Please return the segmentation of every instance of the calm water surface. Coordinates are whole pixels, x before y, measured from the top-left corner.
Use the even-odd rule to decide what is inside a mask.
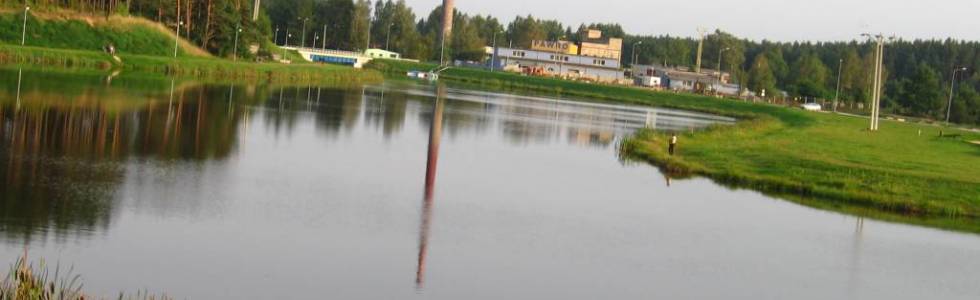
[[[785,299],[980,299],[980,236],[880,222],[807,208],[750,191],[729,189],[703,179],[670,180],[649,165],[623,163],[616,155],[617,140],[641,127],[682,131],[734,120],[684,112],[503,94],[397,81],[356,88],[197,86],[165,79],[114,77],[0,70],[0,262],[13,262],[27,247],[32,258],[73,266],[91,294],[107,296],[144,289],[184,299]]]

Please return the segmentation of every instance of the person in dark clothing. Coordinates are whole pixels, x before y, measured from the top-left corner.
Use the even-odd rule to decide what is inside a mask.
[[[677,144],[678,138],[676,134],[677,133],[673,134],[672,135],[669,141],[669,147],[668,149],[669,155],[674,155],[676,146]]]

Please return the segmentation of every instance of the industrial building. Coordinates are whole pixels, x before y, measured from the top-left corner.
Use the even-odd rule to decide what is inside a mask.
[[[706,69],[702,69],[701,72],[695,72],[684,68],[668,67],[660,65],[634,65],[632,71],[635,85],[678,91],[699,92],[715,92],[728,95],[737,95],[741,88],[736,84],[730,84],[730,74],[726,72],[720,72],[716,70]]]

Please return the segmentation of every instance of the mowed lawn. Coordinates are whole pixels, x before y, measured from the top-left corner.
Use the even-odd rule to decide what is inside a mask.
[[[968,142],[980,139],[980,134],[941,127],[882,120],[880,131],[872,133],[867,130],[869,120],[865,118],[824,113],[802,113],[810,121],[792,125],[766,118],[748,121],[730,128],[717,128],[705,132],[681,134],[678,156],[669,157],[664,153],[666,133],[645,133],[638,139],[643,145],[637,150],[652,160],[674,166],[680,169],[778,192],[797,193],[875,207],[887,211],[924,215],[942,215],[974,218],[980,216],[980,146]],[[941,130],[945,131],[945,137],[939,136]],[[786,111],[795,115],[801,112]]]

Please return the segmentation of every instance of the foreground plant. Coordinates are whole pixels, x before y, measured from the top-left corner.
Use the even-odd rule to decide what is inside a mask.
[[[45,261],[41,260],[36,267],[29,262],[25,252],[11,267],[9,272],[0,284],[0,300],[75,300],[96,299],[84,294],[80,275],[73,275],[74,271],[71,267],[62,275],[60,266],[56,266],[52,274]],[[170,297],[152,295],[145,291],[140,291],[134,296],[119,295],[117,299],[142,300],[166,300]]]
[[[45,263],[42,259],[36,269],[33,264],[29,263],[25,254],[14,263],[5,279],[0,284],[0,300],[23,300],[44,300],[53,299],[62,300],[87,299],[83,293],[79,275],[71,275],[74,269],[69,269],[67,273],[61,275],[61,268],[56,266],[54,273],[50,273]]]

